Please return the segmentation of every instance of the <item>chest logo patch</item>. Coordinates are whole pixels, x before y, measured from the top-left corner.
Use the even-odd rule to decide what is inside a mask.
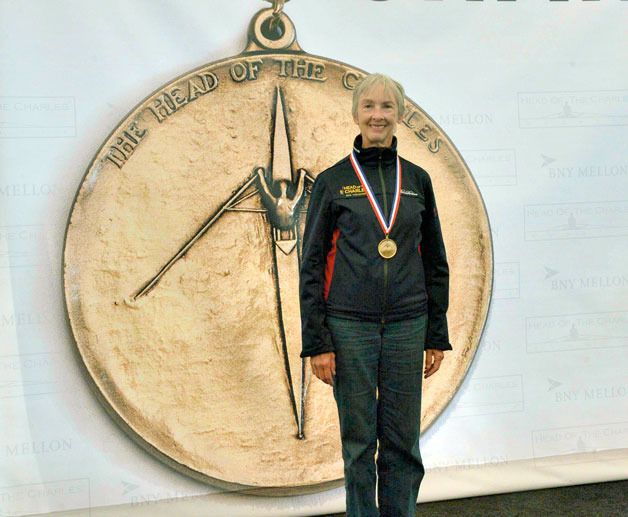
[[[363,187],[357,184],[351,185],[345,185],[340,188],[339,192],[341,196],[348,197],[365,196],[366,194]]]

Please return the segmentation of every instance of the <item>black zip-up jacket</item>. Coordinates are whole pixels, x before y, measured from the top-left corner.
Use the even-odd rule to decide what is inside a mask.
[[[425,348],[450,350],[446,316],[448,305],[449,270],[430,177],[423,169],[401,157],[402,181],[401,201],[395,223],[389,235],[397,244],[397,253],[392,259],[384,259],[379,255],[377,246],[384,234],[348,157],[318,175],[312,188],[304,231],[300,275],[300,300],[302,327],[302,358],[335,350],[325,319],[327,315],[356,320],[377,321],[397,321],[429,314]],[[359,135],[353,143],[357,158],[387,220],[391,211],[395,192],[396,138],[390,148],[361,148],[362,140]]]

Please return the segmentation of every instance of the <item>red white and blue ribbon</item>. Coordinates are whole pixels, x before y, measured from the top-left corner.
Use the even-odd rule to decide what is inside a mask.
[[[390,214],[389,221],[387,222],[380,206],[364,173],[358,161],[354,151],[351,152],[350,159],[351,164],[365,192],[379,223],[387,238],[392,229],[399,209],[401,194],[402,176],[402,172],[400,160],[398,156],[396,158],[396,184],[392,210]]]

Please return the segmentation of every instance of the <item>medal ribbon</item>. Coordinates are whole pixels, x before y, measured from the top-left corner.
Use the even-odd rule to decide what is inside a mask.
[[[402,171],[399,156],[396,157],[396,184],[392,210],[390,216],[390,220],[386,222],[384,215],[380,206],[362,169],[358,161],[354,151],[351,152],[350,159],[351,164],[361,184],[367,195],[368,199],[380,225],[387,239],[394,224],[399,208],[401,195]]]

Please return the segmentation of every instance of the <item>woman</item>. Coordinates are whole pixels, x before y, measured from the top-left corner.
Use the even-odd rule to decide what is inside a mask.
[[[333,388],[339,414],[348,516],[414,516],[419,487],[424,473],[419,447],[420,401],[424,350],[426,378],[438,371],[446,349],[450,350],[446,318],[449,276],[445,251],[430,178],[424,170],[397,155],[396,128],[404,113],[404,94],[402,86],[383,74],[367,75],[356,87],[353,96],[353,119],[360,129],[352,153],[317,176],[312,190],[304,233],[300,285],[302,328],[302,357],[309,357],[313,374]],[[376,479],[378,509],[375,495]]]

